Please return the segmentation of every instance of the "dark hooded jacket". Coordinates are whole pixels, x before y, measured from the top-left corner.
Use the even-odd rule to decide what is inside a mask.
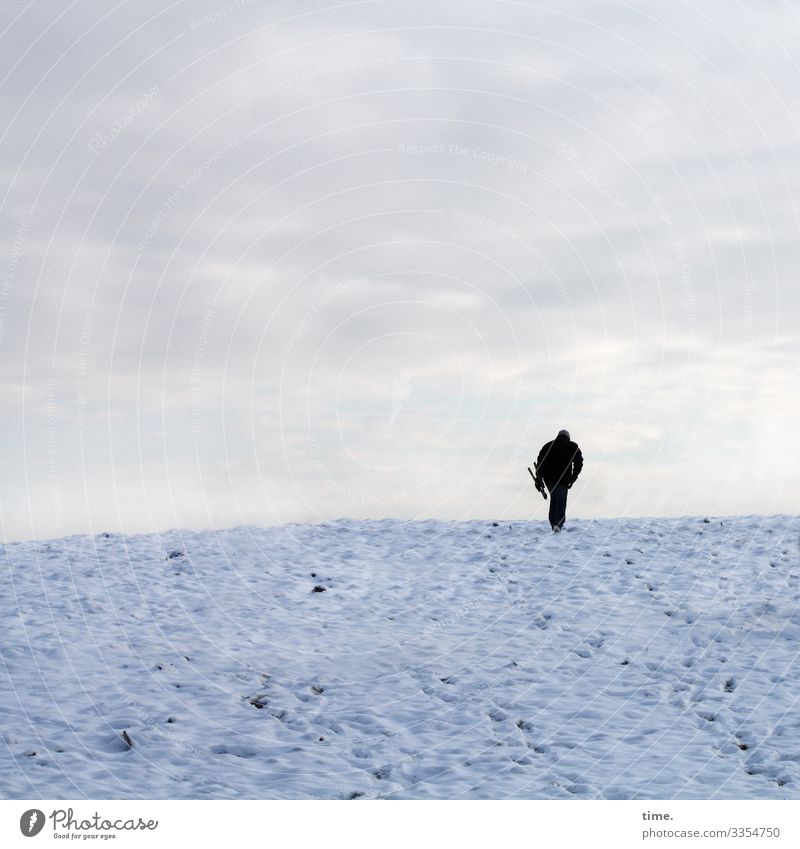
[[[537,464],[537,473],[551,491],[557,484],[562,483],[569,486],[576,480],[582,469],[583,463],[582,454],[577,444],[573,442],[565,435],[558,435],[556,439],[545,444],[538,455]]]

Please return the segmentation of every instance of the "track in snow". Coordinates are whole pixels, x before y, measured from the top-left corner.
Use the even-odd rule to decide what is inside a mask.
[[[563,535],[551,535],[544,522],[341,521],[324,524],[124,537],[109,535],[7,545],[0,634],[4,666],[0,796],[18,798],[800,798],[800,725],[797,682],[800,635],[798,532],[796,517],[714,519],[571,521]]]

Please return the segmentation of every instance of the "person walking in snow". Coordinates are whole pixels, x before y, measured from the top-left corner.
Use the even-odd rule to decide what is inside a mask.
[[[536,478],[537,488],[544,484],[550,493],[549,518],[553,532],[560,532],[564,524],[565,520],[568,491],[577,479],[582,469],[583,459],[581,451],[577,444],[571,440],[569,432],[562,428],[555,439],[542,446],[536,464]]]

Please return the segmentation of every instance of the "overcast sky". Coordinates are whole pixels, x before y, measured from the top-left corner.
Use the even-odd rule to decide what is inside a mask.
[[[800,88],[800,11],[782,0],[687,2],[466,2],[265,0],[4,2],[0,6],[0,239],[0,355],[5,401],[0,517],[4,539],[357,517],[444,518],[546,517],[526,470],[543,444],[566,426],[584,451],[585,472],[570,494],[570,517],[662,516],[794,512],[800,500],[799,306]]]

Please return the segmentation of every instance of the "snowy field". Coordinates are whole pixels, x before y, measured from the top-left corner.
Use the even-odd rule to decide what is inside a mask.
[[[0,635],[3,663],[0,702],[0,795],[5,798],[708,798],[800,799],[800,578],[798,518],[781,516],[669,520],[571,521],[559,536],[544,522],[341,521],[324,524],[124,537],[108,535],[6,545]]]

